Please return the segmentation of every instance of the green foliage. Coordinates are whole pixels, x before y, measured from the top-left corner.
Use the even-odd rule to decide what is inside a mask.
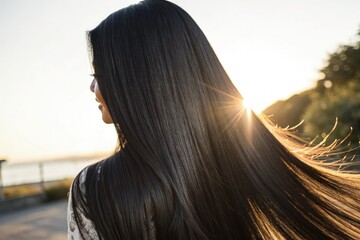
[[[41,183],[28,184],[16,186],[10,186],[4,188],[4,194],[6,199],[22,198],[23,197],[30,196],[38,194],[45,193],[46,199],[48,201],[50,201],[67,198],[68,193],[73,179],[66,179],[53,182],[47,182],[44,184],[44,188],[42,188]]]
[[[323,93],[329,86],[325,85],[336,86],[340,86],[347,83],[349,81],[354,81],[360,83],[360,40],[352,44],[346,45],[342,45],[338,47],[337,51],[329,55],[326,66],[319,71],[323,74],[323,78],[318,80],[316,89],[319,93]],[[360,28],[357,36],[360,38]]]
[[[338,123],[332,134],[329,137],[329,141],[336,139],[343,139],[351,132],[351,128],[353,129],[351,134],[348,139],[350,141],[355,145],[357,145],[360,139],[360,85],[359,81],[353,80],[349,80],[345,84],[333,87],[322,93],[314,92],[311,97],[312,99],[311,103],[306,109],[304,116],[305,122],[303,131],[303,135],[312,138],[319,134],[325,137],[332,129],[337,118],[338,119]]]
[[[352,131],[352,133],[348,138],[356,147],[360,139],[360,28],[358,34],[358,40],[349,45],[341,45],[334,53],[329,54],[327,62],[320,72],[323,77],[317,81],[317,85],[315,88],[293,96],[285,101],[279,101],[268,108],[263,112],[268,115],[272,115],[272,121],[282,127],[295,126],[304,119],[304,123],[298,128],[299,134],[310,139],[320,136],[319,140],[330,132],[338,118],[337,126],[329,138],[329,142],[335,139],[343,139]]]
[[[266,109],[265,109],[263,113],[270,117],[270,118],[274,123],[283,128],[288,126],[291,127],[298,125],[303,119],[303,113],[307,107],[311,102],[311,94],[314,90],[309,90],[295,95],[284,101],[279,101],[270,106]],[[301,131],[303,125],[301,125],[298,130]]]
[[[68,179],[67,179],[45,188],[45,193],[47,202],[48,201],[52,201],[56,200],[63,199],[67,198],[68,194],[71,184],[72,180]]]
[[[39,185],[37,184],[35,185],[23,185],[19,186],[5,187],[4,190],[5,199],[11,199],[23,197],[37,194],[41,193],[41,189]]]
[[[313,138],[317,135],[326,136],[332,129],[337,118],[339,122],[329,138],[329,142],[335,139],[344,139],[351,131],[351,134],[348,139],[352,144],[352,147],[357,147],[360,139],[360,49],[360,39],[356,42],[349,45],[341,45],[336,52],[330,54],[326,66],[319,71],[324,77],[317,82],[317,86],[311,96],[311,102],[303,113],[304,122],[303,135]],[[360,38],[360,28],[358,35]]]
[[[329,56],[328,64],[320,72],[324,74],[324,79],[319,81],[320,85],[324,81],[329,80],[335,85],[342,84],[349,80],[353,80],[360,81],[360,53],[359,42],[353,46],[349,45],[344,45],[339,47],[338,51],[334,53]]]

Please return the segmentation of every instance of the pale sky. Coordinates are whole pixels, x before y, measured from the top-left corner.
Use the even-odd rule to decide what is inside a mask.
[[[41,0],[0,0],[0,155],[11,162],[20,161],[43,160],[70,155],[78,155],[112,150],[117,142],[113,126],[103,124],[99,110],[89,87],[91,81],[89,64],[86,46],[85,32],[93,28],[112,12],[137,1]],[[186,10],[200,26],[214,48],[225,68],[241,93],[257,112],[277,100],[286,98],[295,93],[313,86],[318,74],[317,70],[323,66],[328,53],[333,52],[339,44],[349,43],[354,40],[360,25],[360,0],[271,0],[172,0]]]

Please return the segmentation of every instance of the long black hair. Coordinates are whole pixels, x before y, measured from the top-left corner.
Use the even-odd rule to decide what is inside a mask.
[[[107,159],[88,167],[85,185],[85,198],[80,197],[79,177],[75,179],[72,190],[75,215],[84,214],[92,221],[101,239],[355,239],[360,239],[360,177],[356,174],[332,170],[303,152],[287,147],[286,140],[254,114],[247,114],[240,94],[231,81],[203,33],[194,21],[184,10],[172,3],[160,0],[146,0],[113,13],[87,34],[96,78],[118,132],[120,150]]]

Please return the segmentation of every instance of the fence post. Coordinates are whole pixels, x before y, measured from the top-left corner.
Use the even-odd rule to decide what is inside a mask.
[[[3,189],[2,174],[2,163],[6,162],[6,159],[2,159],[1,161],[0,159],[0,201],[4,200],[5,198]]]
[[[45,193],[45,186],[44,175],[43,162],[40,162],[39,165],[39,171],[40,181],[40,185],[42,193]]]

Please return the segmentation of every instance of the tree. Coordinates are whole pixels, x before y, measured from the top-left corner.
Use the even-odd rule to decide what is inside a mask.
[[[357,36],[359,40],[352,44],[339,46],[336,52],[329,55],[328,59],[327,64],[324,68],[319,71],[323,74],[323,79],[318,80],[317,86],[317,90],[321,93],[331,86],[335,86],[344,84],[348,81],[355,81],[360,82],[360,29],[359,30]]]
[[[313,138],[317,135],[319,135],[323,138],[330,132],[337,118],[337,126],[329,137],[329,143],[336,139],[343,139],[350,133],[352,134],[347,138],[352,144],[353,148],[357,146],[360,139],[360,81],[352,80],[345,83],[347,84],[332,87],[331,91],[327,91],[324,93],[314,93],[312,96],[312,100],[305,112],[303,117],[305,121],[303,131],[303,135],[307,137]]]
[[[324,137],[330,132],[337,118],[337,126],[329,137],[329,142],[338,139],[344,139],[351,131],[351,135],[347,139],[352,143],[352,147],[357,147],[360,139],[360,28],[357,36],[359,40],[353,44],[345,45],[341,45],[336,52],[330,54],[326,66],[319,71],[324,77],[317,82],[317,86],[311,95],[311,102],[305,110],[303,114],[304,124],[302,136],[313,138],[317,135]],[[357,152],[360,153],[359,149]]]
[[[289,99],[282,101],[278,101],[267,108],[262,112],[266,115],[269,116],[270,120],[279,126],[284,128],[288,126],[293,127],[299,124],[303,119],[303,114],[307,107],[311,102],[311,95],[313,90],[308,90],[301,93],[293,95]],[[301,131],[303,125],[299,125],[298,131]]]
[[[268,115],[272,115],[272,121],[282,127],[290,126],[294,126],[303,120],[305,121],[298,129],[300,135],[310,139],[320,136],[325,137],[332,129],[337,118],[338,123],[336,128],[329,137],[329,142],[335,139],[342,139],[352,132],[348,139],[355,145],[352,146],[357,146],[360,139],[360,28],[357,36],[359,40],[347,45],[342,45],[333,53],[328,56],[327,64],[320,70],[324,78],[318,80],[315,88],[293,96],[287,100],[277,102],[266,109],[264,113]]]

